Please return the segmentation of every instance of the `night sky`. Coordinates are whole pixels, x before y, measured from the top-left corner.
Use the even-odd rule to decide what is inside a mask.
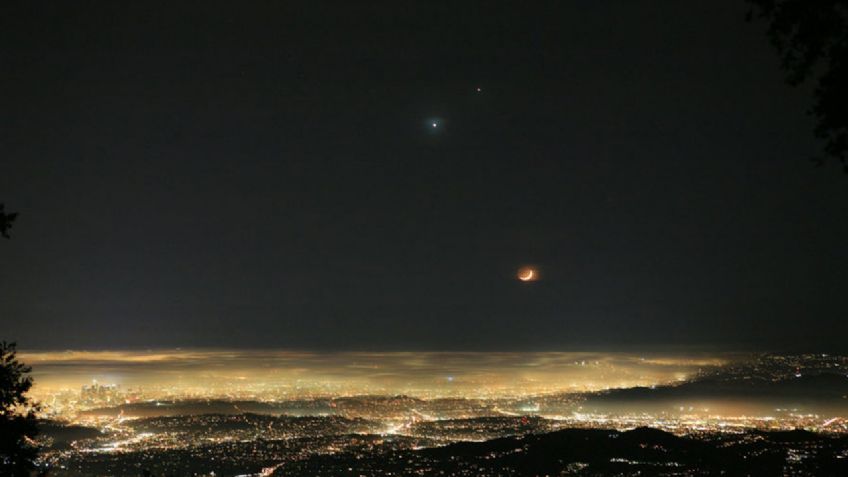
[[[846,350],[848,330],[848,179],[834,163],[817,169],[809,159],[822,149],[812,132],[810,89],[787,87],[777,55],[765,36],[765,23],[746,23],[744,1],[335,2],[311,0],[300,2],[2,2],[0,12],[0,202],[20,214],[9,240],[0,240],[0,336],[27,348],[277,347],[327,349],[560,350],[636,346],[714,346],[738,349]],[[515,273],[524,265],[537,265],[542,280],[522,283]]]

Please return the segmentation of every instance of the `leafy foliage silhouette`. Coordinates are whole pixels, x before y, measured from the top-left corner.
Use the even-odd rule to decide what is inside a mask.
[[[4,212],[4,204],[0,203],[0,235],[6,238],[10,238],[8,233],[10,228],[12,227],[12,223],[16,218],[18,214],[16,213],[8,213],[8,214]]]
[[[17,360],[16,344],[3,341],[0,344],[0,476],[28,476],[35,467],[34,461],[37,455],[38,447],[33,440],[37,433],[35,412],[37,408],[26,394],[32,386],[32,379],[29,375],[31,368]]]
[[[816,82],[814,93],[814,104],[809,112],[816,120],[815,135],[825,141],[824,154],[841,162],[844,172],[848,173],[848,0],[746,0],[754,6],[748,13],[748,21],[754,19],[754,9],[758,10],[758,17],[769,21],[768,34],[770,41],[779,53],[789,84],[796,86],[810,80]],[[825,159],[816,157],[817,164],[823,164]]]

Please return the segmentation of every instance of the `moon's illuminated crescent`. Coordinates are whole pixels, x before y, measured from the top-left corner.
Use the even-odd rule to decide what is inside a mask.
[[[521,270],[518,275],[518,278],[522,281],[530,281],[534,279],[535,275],[535,271],[532,269],[528,268],[528,269]]]

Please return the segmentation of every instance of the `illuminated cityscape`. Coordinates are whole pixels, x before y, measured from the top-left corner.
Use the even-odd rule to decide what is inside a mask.
[[[39,352],[22,354],[33,366],[38,385],[33,389],[46,424],[42,439],[48,447],[41,460],[56,475],[128,474],[148,469],[158,474],[237,475],[287,475],[285,469],[316,465],[327,475],[337,462],[315,463],[328,456],[357,456],[359,460],[402,454],[417,463],[407,471],[426,468],[417,452],[463,442],[488,442],[499,438],[598,429],[623,432],[648,427],[682,437],[704,440],[729,439],[739,445],[763,438],[751,433],[805,430],[829,436],[848,436],[848,357],[817,354],[797,355],[753,354],[692,355],[607,353],[338,353],[176,350],[159,352]],[[795,449],[787,459],[815,451]]]

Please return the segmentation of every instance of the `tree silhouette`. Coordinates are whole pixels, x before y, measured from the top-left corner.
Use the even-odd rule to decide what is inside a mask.
[[[3,341],[0,344],[0,476],[28,476],[35,467],[34,461],[37,455],[38,448],[33,439],[37,433],[35,411],[36,407],[26,394],[32,386],[32,379],[28,374],[32,369],[18,361],[16,355],[16,344]]]
[[[824,153],[842,164],[844,170],[848,174],[848,0],[746,0],[754,6],[748,14],[749,21],[754,17],[753,9],[758,9],[759,17],[769,21],[768,33],[769,39],[780,55],[789,84],[796,86],[808,80],[815,81],[814,103],[809,113],[817,119],[815,135],[825,141]],[[820,158],[816,162],[820,164],[825,160]]]
[[[0,476],[28,476],[35,467],[34,461],[37,455],[38,447],[33,440],[37,433],[35,412],[37,407],[26,394],[32,386],[32,379],[28,374],[32,369],[17,360],[16,344],[0,341]],[[0,203],[0,235],[9,239],[8,231],[17,215],[16,213],[4,214],[4,205]]]
[[[0,203],[0,235],[6,238],[10,238],[8,232],[12,225],[12,223],[18,215],[17,213],[4,213],[4,204]]]

